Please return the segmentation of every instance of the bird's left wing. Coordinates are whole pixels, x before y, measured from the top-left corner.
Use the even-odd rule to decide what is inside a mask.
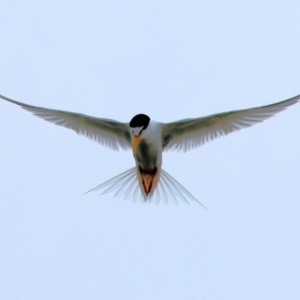
[[[9,102],[13,103],[34,114],[34,115],[54,124],[71,129],[78,134],[83,135],[102,144],[102,145],[107,146],[114,150],[125,149],[132,147],[131,146],[129,128],[129,124],[107,119],[97,118],[76,113],[38,107],[26,104],[10,99],[4,96],[0,95],[1,98]]]
[[[265,106],[216,114],[200,118],[180,120],[180,121],[170,123],[162,124],[162,145],[164,150],[183,150],[184,152],[200,146],[219,137],[224,136],[235,131],[252,126],[265,120],[284,110],[290,106],[300,101],[300,95],[280,102]]]

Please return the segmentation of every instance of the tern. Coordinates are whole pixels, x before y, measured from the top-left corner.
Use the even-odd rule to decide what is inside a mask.
[[[177,202],[181,200],[185,202],[195,201],[204,206],[177,181],[169,174],[162,169],[162,153],[168,150],[189,151],[217,138],[264,121],[300,101],[300,95],[280,102],[264,106],[241,110],[220,113],[198,118],[185,119],[169,123],[156,122],[144,114],[139,114],[133,117],[129,123],[124,123],[109,119],[98,118],[76,113],[39,107],[19,102],[1,95],[0,98],[17,105],[30,112],[34,115],[54,124],[68,128],[114,150],[125,149],[132,149],[136,166],[88,191],[102,190],[102,194],[115,191],[115,196],[121,196],[125,199],[130,199],[134,201],[164,203],[170,201]]]

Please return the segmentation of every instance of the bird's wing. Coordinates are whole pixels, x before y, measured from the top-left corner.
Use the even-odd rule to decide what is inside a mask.
[[[265,120],[284,110],[290,106],[300,101],[300,95],[280,102],[265,106],[216,114],[200,118],[180,120],[175,122],[162,124],[162,144],[164,150],[183,150],[184,152],[200,146],[219,137],[224,136],[235,131],[252,126]]]
[[[131,147],[129,128],[128,123],[122,123],[114,120],[91,117],[81,114],[38,107],[15,101],[4,96],[0,95],[1,98],[9,102],[13,103],[34,114],[34,115],[54,124],[74,130],[78,134],[83,135],[87,137],[113,149],[113,150],[126,149]]]

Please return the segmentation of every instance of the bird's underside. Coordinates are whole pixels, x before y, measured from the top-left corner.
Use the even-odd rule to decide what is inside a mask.
[[[148,116],[143,114],[137,115],[128,123],[124,123],[109,119],[98,118],[76,113],[51,109],[25,104],[0,95],[0,98],[17,105],[39,117],[47,121],[72,130],[114,150],[125,149],[132,149],[136,164],[134,168],[128,170],[91,190],[102,190],[102,194],[115,191],[115,196],[122,196],[126,199],[131,199],[135,201],[162,203],[182,201],[186,202],[193,201],[201,203],[170,175],[161,168],[161,156],[163,151],[172,150],[178,150],[187,151],[200,146],[219,137],[259,123],[273,116],[300,101],[300,95],[286,100],[269,105],[247,109],[220,113],[204,117],[181,120],[169,123],[162,123],[151,120]]]

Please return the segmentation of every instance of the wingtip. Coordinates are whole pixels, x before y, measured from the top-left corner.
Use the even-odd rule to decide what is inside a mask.
[[[90,192],[94,190],[96,188],[92,188],[94,189],[91,189],[83,193],[85,194],[82,195],[85,195]]]

